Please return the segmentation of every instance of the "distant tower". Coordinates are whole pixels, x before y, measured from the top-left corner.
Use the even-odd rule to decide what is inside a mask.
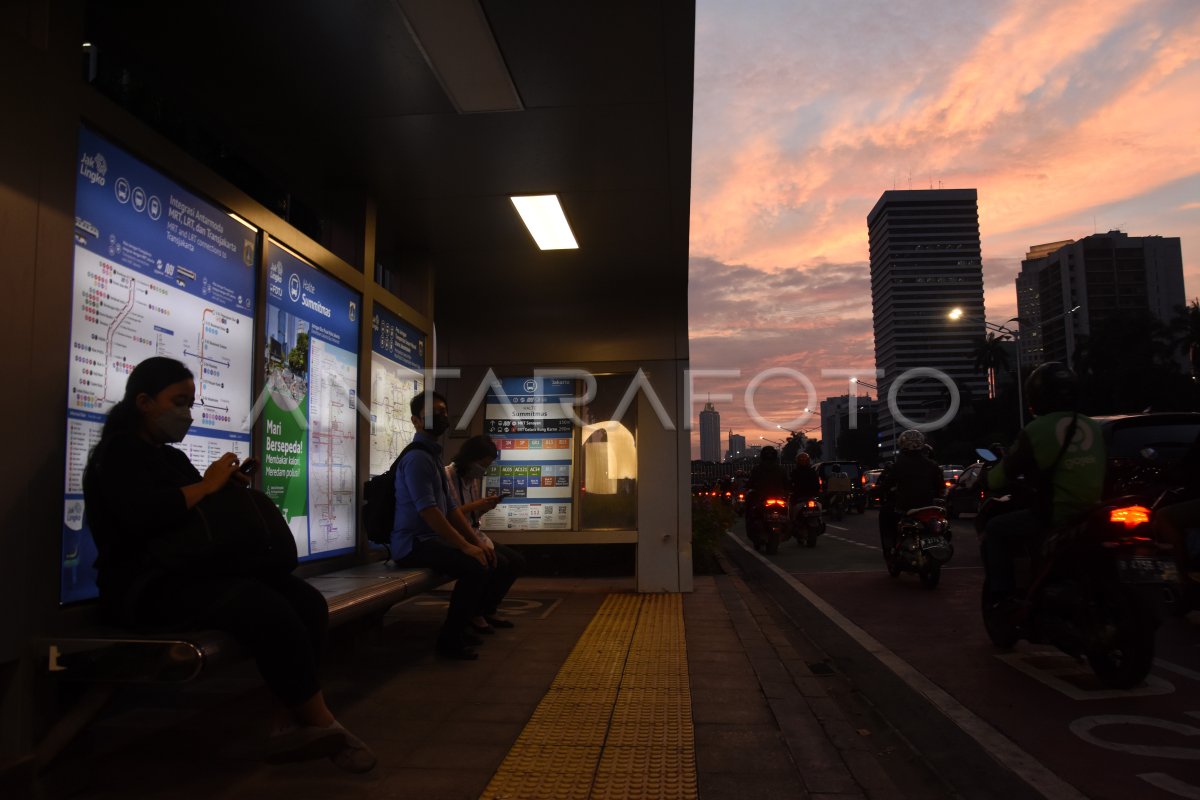
[[[984,301],[976,189],[885,191],[867,217],[876,365],[883,373],[879,381],[879,428],[881,450],[890,452],[903,423],[894,419],[886,399],[893,382],[908,370],[924,366],[942,371],[957,385],[962,403],[987,396],[987,377],[975,365],[975,347],[984,336]],[[949,400],[946,386],[929,378],[906,382],[896,401],[899,411],[912,422],[930,421],[943,415]],[[961,308],[967,319],[952,322],[947,316],[954,307]]]
[[[728,433],[728,443],[727,460],[732,460],[739,457],[743,457],[746,452],[746,440],[744,436],[736,434],[731,429]]]
[[[720,462],[720,416],[710,401],[699,414],[700,434],[700,453],[702,461]]]

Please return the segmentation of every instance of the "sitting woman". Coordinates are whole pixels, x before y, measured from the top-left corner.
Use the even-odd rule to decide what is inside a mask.
[[[513,622],[496,617],[500,603],[517,578],[525,571],[525,559],[514,549],[494,542],[481,531],[480,517],[495,508],[501,499],[499,495],[482,498],[482,480],[488,468],[498,456],[498,451],[492,439],[484,434],[467,439],[449,465],[445,467],[449,492],[471,524],[476,543],[490,553],[488,561],[494,565],[492,578],[484,598],[484,606],[470,624],[476,633],[491,634],[498,628],[514,628]]]
[[[327,603],[319,592],[289,572],[245,575],[233,570],[185,569],[178,558],[165,558],[175,535],[196,521],[196,505],[233,482],[248,485],[237,455],[227,451],[200,474],[183,452],[169,444],[182,441],[191,424],[195,390],[192,374],[180,361],[154,356],[137,365],[129,376],[123,398],[110,410],[99,441],[89,458],[84,477],[86,515],[99,552],[96,564],[102,613],[111,624],[146,631],[217,629],[227,632],[254,656],[265,682],[280,703],[266,756],[269,761],[293,761],[327,756],[348,772],[368,772],[377,761],[368,747],[338,724],[325,703],[316,672],[328,619]]]

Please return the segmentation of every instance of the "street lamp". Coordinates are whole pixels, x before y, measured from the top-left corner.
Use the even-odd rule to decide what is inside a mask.
[[[853,383],[864,386],[877,392],[880,390],[878,386],[863,380],[856,377],[853,377],[849,380]]]
[[[977,323],[982,323],[986,329],[1009,336],[1016,342],[1017,358],[1017,391],[1018,395],[1020,428],[1024,429],[1025,409],[1023,401],[1023,395],[1021,370],[1022,366],[1022,348],[1019,328],[1015,330],[1006,326],[1013,322],[1022,323],[1020,317],[1012,317],[1003,324],[992,323],[975,317],[965,316],[962,308],[953,308],[948,315],[949,319],[953,321],[964,320]],[[1042,326],[1069,316],[1081,307],[1077,305],[1061,313],[1040,322]]]
[[[782,440],[776,440],[770,439],[764,436],[760,436],[760,439],[766,441],[770,442],[778,447],[782,447],[784,443]]]
[[[957,321],[964,320],[969,322],[982,323],[986,329],[1005,335],[1013,339],[1016,344],[1017,360],[1017,374],[1016,378],[1019,409],[1019,429],[1023,429],[1025,425],[1025,409],[1023,401],[1022,376],[1022,349],[1020,339],[1020,329],[1014,330],[1006,326],[1010,323],[1022,321],[1017,317],[1013,317],[1002,324],[991,323],[979,318],[966,316],[961,308],[956,307],[949,312],[948,316],[951,321]]]

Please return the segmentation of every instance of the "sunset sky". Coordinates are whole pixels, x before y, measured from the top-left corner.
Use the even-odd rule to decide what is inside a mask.
[[[1200,293],[1200,3],[1196,0],[697,0],[690,267],[691,368],[743,370],[741,379],[698,378],[692,420],[694,453],[699,454],[696,416],[709,391],[721,416],[723,454],[729,428],[760,444],[759,435],[780,436],[751,422],[742,398],[749,379],[768,367],[791,367],[812,378],[818,399],[847,393],[844,379],[821,378],[821,368],[874,369],[866,216],[885,189],[977,188],[988,321],[1003,322],[1017,313],[1013,281],[1025,252],[1033,245],[1119,229],[1130,235],[1181,236],[1188,298]],[[771,379],[757,393],[759,412],[776,423],[796,417],[808,400],[793,380]]]

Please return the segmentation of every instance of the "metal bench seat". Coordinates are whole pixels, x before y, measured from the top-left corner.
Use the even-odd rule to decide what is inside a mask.
[[[142,634],[114,628],[90,628],[82,631],[69,631],[44,639],[50,672],[60,680],[119,684],[140,683],[185,683],[226,663],[240,660],[246,656],[225,632],[210,630]],[[398,602],[438,587],[452,579],[428,569],[405,569],[379,563],[370,563],[305,579],[325,596],[329,608],[330,626],[334,627],[377,613],[382,613]]]

